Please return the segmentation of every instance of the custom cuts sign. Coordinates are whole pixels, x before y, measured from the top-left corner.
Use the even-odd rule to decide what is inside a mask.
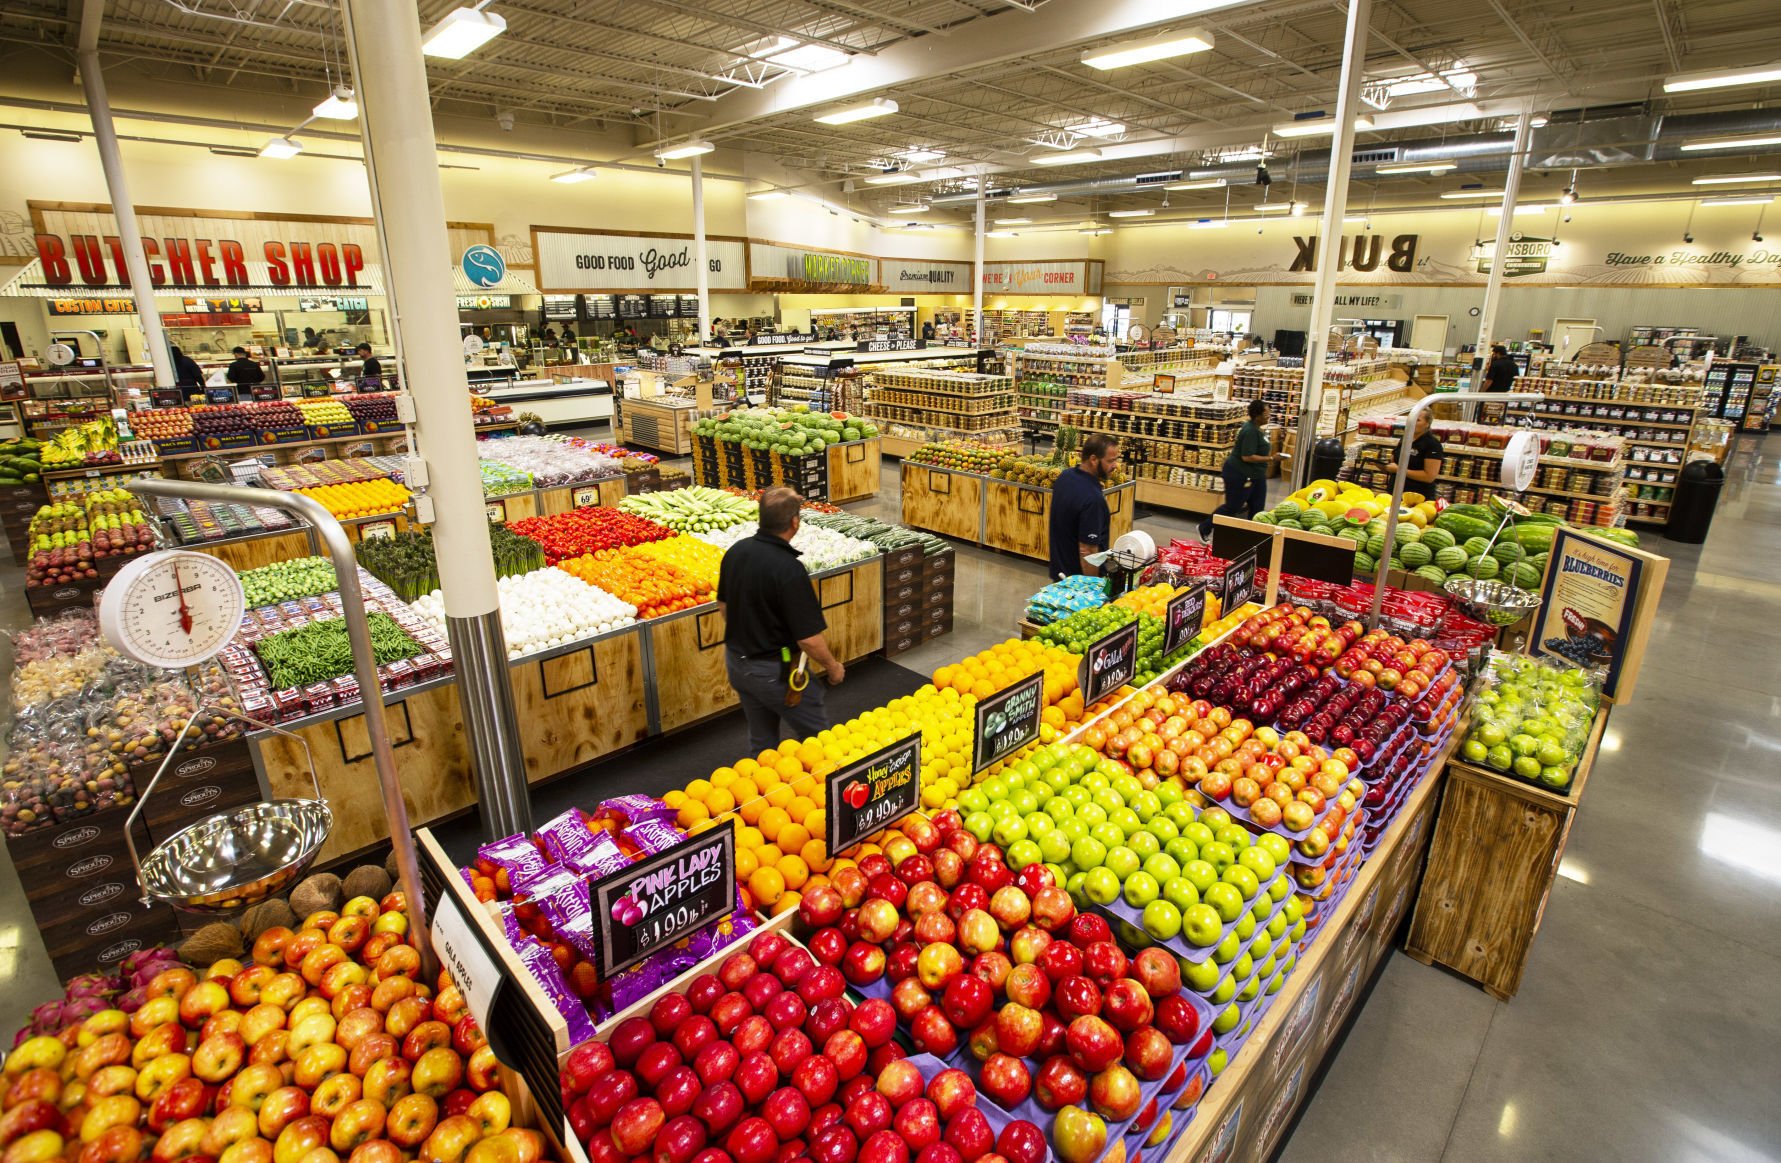
[[[598,290],[628,292],[696,291],[698,282],[692,237],[684,235],[648,234],[606,234],[565,228],[532,228],[540,289],[554,293]],[[746,288],[748,262],[745,244],[740,239],[706,239],[708,287],[715,290],[738,290]]]

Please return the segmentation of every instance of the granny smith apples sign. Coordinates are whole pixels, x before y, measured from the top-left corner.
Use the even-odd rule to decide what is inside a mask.
[[[977,703],[975,710],[975,734],[973,748],[973,774],[979,773],[1038,739],[1044,703],[1043,694],[1045,678],[1044,673],[1037,673],[1013,684]]]

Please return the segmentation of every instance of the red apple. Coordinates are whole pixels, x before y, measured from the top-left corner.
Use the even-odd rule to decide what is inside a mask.
[[[779,1085],[779,1074],[777,1066],[767,1054],[758,1052],[743,1057],[732,1079],[750,1105],[763,1101],[769,1093]]]
[[[844,1107],[843,1120],[856,1138],[862,1141],[891,1125],[894,1111],[890,1100],[876,1090],[868,1089],[850,1098]]]
[[[779,1141],[771,1126],[762,1117],[750,1117],[737,1124],[729,1133],[724,1142],[724,1146],[736,1163],[768,1163],[775,1158],[779,1147]]]
[[[841,1080],[836,1064],[827,1055],[811,1055],[796,1065],[791,1075],[791,1082],[803,1096],[812,1109],[819,1108],[829,1101],[837,1091]]]
[[[647,1018],[634,1017],[622,1021],[607,1040],[615,1063],[619,1068],[628,1069],[635,1063],[646,1048],[658,1040],[653,1026]]]
[[[1062,1017],[1067,1021],[1084,1016],[1096,1016],[1100,1014],[1102,1006],[1101,990],[1089,976],[1076,976],[1058,982],[1054,994],[1054,1004]]]
[[[1050,997],[1052,990],[1051,982],[1043,969],[1035,963],[1015,965],[1004,985],[1004,991],[1009,1001],[1037,1010],[1042,1009]]]
[[[1066,1028],[1066,1044],[1069,1054],[1085,1072],[1096,1074],[1113,1065],[1123,1053],[1123,1043],[1117,1031],[1105,1021],[1094,1015],[1082,1015],[1072,1020]]]
[[[1138,1079],[1122,1065],[1113,1065],[1094,1076],[1090,1083],[1089,1096],[1091,1105],[1098,1114],[1111,1121],[1119,1122],[1129,1119],[1138,1112],[1141,1098]]]
[[[858,1163],[909,1163],[910,1157],[909,1147],[899,1135],[889,1129],[875,1133],[864,1142],[857,1157]]]
[[[811,1108],[803,1093],[793,1086],[784,1086],[774,1090],[762,1104],[761,1113],[781,1141],[785,1142],[795,1139],[803,1133],[810,1120]]]
[[[762,1015],[749,1015],[729,1036],[728,1042],[743,1056],[753,1053],[767,1051],[777,1032],[772,1022]]]
[[[1173,1058],[1173,1047],[1169,1039],[1159,1030],[1151,1026],[1144,1026],[1129,1033],[1125,1040],[1124,1062],[1139,1079],[1152,1081],[1162,1078],[1167,1072]]]
[[[1053,941],[1040,955],[1036,963],[1045,973],[1054,986],[1067,978],[1081,975],[1083,971],[1083,961],[1081,951],[1073,944],[1062,941]]]
[[[918,1151],[940,1141],[942,1130],[941,1122],[935,1104],[923,1096],[911,1100],[896,1111],[893,1121],[893,1128],[911,1151]]]
[[[701,1121],[713,1139],[722,1134],[740,1119],[746,1106],[746,1102],[740,1090],[732,1082],[723,1081],[709,1087],[696,1098],[691,1113]]]
[[[996,1151],[1011,1163],[1045,1163],[1049,1153],[1044,1133],[1032,1122],[1022,1119],[1016,1119],[1005,1125],[996,1140]]]
[[[1124,976],[1127,968],[1127,957],[1111,939],[1091,943],[1084,950],[1084,973],[1104,988],[1115,980]]]
[[[951,1054],[958,1044],[957,1031],[947,1019],[940,1007],[931,1006],[916,1015],[911,1024],[911,1038],[918,1051],[943,1058]]]
[[[942,1121],[949,1121],[960,1111],[975,1104],[977,1090],[970,1076],[964,1071],[954,1067],[938,1072],[928,1083],[925,1090],[925,1097],[933,1103]]]
[[[841,997],[819,1001],[812,1006],[803,1027],[814,1043],[823,1043],[837,1031],[846,1028],[851,1018],[852,1005]]]
[[[839,1080],[844,1081],[859,1075],[867,1069],[869,1050],[863,1037],[851,1029],[834,1031],[824,1043],[822,1056],[834,1066]]]
[[[1030,1056],[1037,1050],[1043,1029],[1043,1022],[1039,1011],[1017,1003],[1010,1003],[995,1014],[995,1040],[1001,1054],[1022,1057]]]
[[[946,984],[941,998],[941,1008],[947,1019],[956,1027],[973,1028],[988,1017],[994,1003],[994,994],[986,982],[974,975],[960,974]]]
[[[667,1116],[671,1119],[689,1112],[705,1084],[693,1068],[684,1065],[674,1069],[655,1086],[653,1094],[661,1104]]]
[[[694,1014],[693,1006],[684,994],[668,993],[658,999],[651,1009],[649,1016],[651,1024],[658,1038],[669,1038],[678,1026]]]
[[[844,1126],[830,1126],[819,1132],[811,1140],[809,1146],[810,1157],[817,1163],[854,1163],[858,1150],[855,1138],[851,1131]]]
[[[671,1041],[683,1060],[690,1061],[707,1045],[718,1039],[718,1028],[711,1017],[689,1014],[671,1031]],[[772,980],[764,976],[756,980]]]
[[[1180,1045],[1192,1042],[1200,1029],[1200,1015],[1191,1002],[1183,995],[1177,994],[1161,998],[1156,1004],[1155,1025],[1172,1043]]]
[[[1179,964],[1176,959],[1161,947],[1153,946],[1140,951],[1132,961],[1130,969],[1132,975],[1144,988],[1152,1000],[1159,1000],[1180,992],[1182,982]]]
[[[742,1057],[734,1046],[726,1042],[713,1042],[700,1050],[694,1059],[692,1067],[702,1083],[709,1087],[732,1077]]]
[[[958,1112],[947,1124],[943,1137],[945,1142],[957,1151],[962,1159],[982,1161],[993,1149],[995,1136],[986,1116],[980,1108],[972,1106]]]
[[[1123,977],[1114,980],[1107,986],[1103,1001],[1102,1013],[1108,1022],[1121,1032],[1128,1033],[1148,1025],[1153,1017],[1154,1009],[1149,995],[1135,979]]]
[[[979,1079],[981,1091],[1004,1109],[1012,1109],[1031,1095],[1033,1085],[1030,1072],[1021,1060],[1004,1053],[993,1056],[983,1064]]]
[[[1055,1110],[1082,1103],[1087,1095],[1088,1077],[1069,1057],[1060,1054],[1047,1058],[1040,1068],[1035,1084],[1035,1098],[1045,1110]]]

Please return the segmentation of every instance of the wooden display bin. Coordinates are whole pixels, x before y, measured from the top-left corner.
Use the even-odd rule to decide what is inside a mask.
[[[982,539],[985,476],[904,461],[902,468],[901,510],[902,524],[974,543]]]
[[[644,691],[647,683],[642,627],[630,626],[582,643],[514,661],[510,665],[516,720],[523,725],[522,744],[529,781],[535,783],[573,769],[643,740],[651,731]]]
[[[692,425],[695,409],[688,407],[674,407],[652,400],[626,397],[616,401],[615,428],[618,443],[626,446],[641,447],[674,456],[689,455],[692,449]]]
[[[986,482],[986,508],[982,543],[989,547],[1040,560],[1049,560],[1051,490],[993,479]],[[1110,514],[1109,544],[1132,528],[1135,486],[1129,483],[1105,491]]]
[[[839,504],[875,496],[879,492],[882,449],[881,438],[870,438],[832,446],[827,450],[828,466],[828,502]]]
[[[1405,952],[1426,964],[1439,964],[1469,978],[1498,1000],[1509,1001],[1517,992],[1609,714],[1606,703],[1596,716],[1567,795],[1458,760],[1448,762],[1447,785]]]

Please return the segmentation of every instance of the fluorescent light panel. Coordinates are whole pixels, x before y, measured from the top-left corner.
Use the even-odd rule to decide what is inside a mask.
[[[912,164],[922,164],[936,162],[944,159],[946,155],[944,151],[928,148],[906,150],[896,156]]]
[[[1222,229],[1228,227],[1229,223],[1228,219],[1201,219],[1190,224],[1191,229]]]
[[[1008,238],[1018,236],[1016,232],[1007,230],[993,230],[986,232],[985,237],[1002,238]]]
[[[1437,174],[1451,171],[1457,168],[1457,163],[1446,161],[1432,161],[1428,162],[1413,162],[1377,166],[1375,173],[1383,175],[1414,174],[1418,173]]]
[[[445,59],[461,59],[505,31],[507,22],[500,15],[467,7],[459,7],[446,14],[423,38],[423,54]]]
[[[1067,128],[1067,132],[1081,136],[1100,138],[1107,138],[1123,135],[1126,131],[1126,126],[1122,123],[1100,118],[1096,118]]]
[[[1306,208],[1306,204],[1301,202],[1264,202],[1256,205],[1254,209],[1260,212],[1288,211],[1296,214],[1303,213]]]
[[[790,196],[789,192],[784,190],[776,188],[752,193],[748,196],[750,201],[771,201],[783,199]]]
[[[702,140],[696,139],[678,144],[664,147],[656,151],[654,155],[657,159],[665,161],[679,160],[703,155],[714,151],[715,146]]]
[[[1157,61],[1211,50],[1215,43],[1211,32],[1201,29],[1191,29],[1089,51],[1081,57],[1081,64],[1100,70],[1109,70]]]
[[[833,111],[816,117],[818,123],[835,126],[848,124],[897,113],[900,109],[896,101],[886,98],[876,98],[864,104]]]
[[[1781,173],[1755,173],[1749,174],[1714,176],[1693,179],[1692,184],[1697,186],[1718,185],[1755,184],[1773,182],[1781,182]]]
[[[1682,143],[1680,147],[1681,151],[1692,152],[1759,147],[1781,144],[1781,135],[1751,135],[1728,138],[1704,139]]]
[[[1006,199],[1006,203],[1015,205],[1047,203],[1057,201],[1057,194],[1042,193],[1040,194],[1028,194],[1011,196]]]
[[[1765,205],[1773,202],[1775,198],[1768,196],[1753,196],[1749,197],[1732,197],[1703,199],[1699,205],[1706,206],[1732,206]]]
[[[791,38],[778,38],[790,47],[766,57],[771,63],[787,68],[808,72],[819,72],[848,64],[852,56],[846,52],[818,44],[800,44]]]
[[[566,184],[574,184],[592,180],[597,176],[592,169],[585,167],[575,169],[552,175],[550,181]]]
[[[1505,192],[1501,190],[1459,190],[1441,193],[1440,198],[1447,200],[1478,200],[1499,199],[1503,197]]]
[[[997,226],[1005,226],[1028,225],[1032,223],[1033,219],[1025,217],[1015,217],[1013,218],[998,218],[994,220]]]
[[[1514,207],[1514,214],[1518,215],[1522,214],[1545,213],[1559,208],[1556,204],[1534,203],[1518,204]],[[1504,207],[1500,206],[1488,207],[1489,216],[1499,217],[1503,214]]]
[[[1227,184],[1227,180],[1222,178],[1215,179],[1193,180],[1172,183],[1164,186],[1165,191],[1182,191],[1206,189],[1224,188]]]
[[[1150,208],[1142,209],[1128,209],[1109,211],[1108,218],[1131,218],[1153,216],[1156,210]]]
[[[358,105],[350,88],[341,87],[335,90],[313,108],[312,113],[316,118],[339,120],[352,120],[358,117]]]
[[[863,178],[866,185],[881,186],[914,183],[923,180],[918,172],[905,170],[873,175]]]
[[[1101,155],[1099,150],[1093,148],[1067,151],[1045,155],[1032,159],[1032,164],[1048,166],[1090,161],[1099,159]]]
[[[259,151],[259,157],[282,160],[293,157],[302,152],[303,144],[299,141],[287,136],[271,138]]]
[[[1333,116],[1328,116],[1276,124],[1271,131],[1275,137],[1294,138],[1334,134],[1339,123]],[[1355,120],[1355,128],[1357,132],[1372,129],[1372,122],[1367,118],[1358,116]]]
[[[1670,93],[1695,91],[1756,84],[1769,84],[1781,82],[1781,61],[1767,64],[1735,68],[1707,70],[1677,74],[1667,77],[1664,83],[1664,91]]]
[[[1476,89],[1477,75],[1469,70],[1447,70],[1438,75],[1428,73],[1382,82],[1385,89],[1392,97],[1401,97],[1458,90],[1469,91]]]
[[[919,214],[928,212],[933,208],[925,203],[906,203],[894,205],[890,208],[890,213],[897,214]]]

